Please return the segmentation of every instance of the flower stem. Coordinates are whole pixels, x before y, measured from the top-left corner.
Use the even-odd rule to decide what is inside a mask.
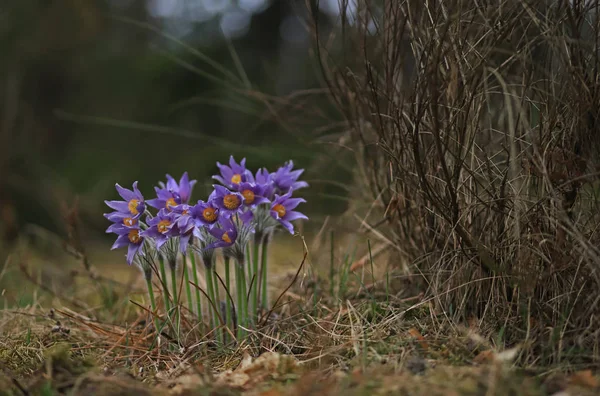
[[[261,303],[262,307],[268,311],[269,307],[268,294],[267,286],[268,254],[269,235],[264,235],[262,240],[261,265],[261,292],[262,294],[261,299]]]
[[[165,307],[165,311],[167,312],[167,315],[169,315],[170,309],[170,302],[168,288],[167,283],[167,279],[165,267],[164,259],[161,254],[160,256],[159,254],[159,262],[161,278],[160,281],[163,291],[162,293]]]
[[[236,314],[237,330],[236,332],[238,340],[241,340],[242,336],[242,328],[241,328],[243,313],[243,303],[242,280],[243,282],[242,274],[242,270],[239,265],[235,265],[236,290],[237,301],[236,306]]]
[[[197,286],[195,289],[196,299],[196,308],[198,319],[201,323],[202,319],[201,299],[201,295],[200,291]],[[190,255],[190,256],[192,267],[194,283],[198,286],[199,286],[198,272],[197,271],[195,255],[193,251],[192,251]]]
[[[252,265],[252,270],[253,276],[250,276],[251,288],[251,299],[252,303],[251,308],[251,320],[255,323],[259,322],[258,321],[260,309],[258,301],[259,301],[259,295],[258,293],[260,280],[259,277],[259,262],[260,236],[254,240],[253,247]]]
[[[190,281],[188,268],[187,261],[187,256],[183,254],[183,264],[184,278],[186,289],[186,294],[188,307],[190,312],[193,312],[193,303],[192,298]]]
[[[172,266],[171,271],[171,277],[172,289],[174,309],[174,321],[176,333],[176,338],[180,337],[179,336],[179,305],[177,289],[177,281],[176,266]]]
[[[243,327],[247,328],[249,323],[248,318],[248,308],[247,287],[247,283],[245,271],[244,261],[238,261],[238,267],[240,268],[241,280],[241,288],[240,292],[241,296],[241,319],[240,321]],[[244,329],[241,334],[246,335],[246,331]]]
[[[213,304],[211,311],[212,313],[213,329],[219,328],[220,324],[218,314],[218,309],[219,303],[218,298],[215,293],[215,287],[214,276],[212,268],[207,268],[206,273],[206,279],[208,294]],[[222,337],[222,332],[218,331],[216,334],[217,339],[221,344],[223,342]]]
[[[253,263],[251,260],[250,264],[247,269],[247,280],[248,282],[252,282],[253,274]],[[245,257],[246,257],[250,260],[252,259],[251,252],[251,247],[249,242],[248,244],[247,242],[245,251],[246,251]],[[252,305],[250,305],[250,311],[252,312],[253,308]],[[251,304],[253,304],[253,300],[251,298],[250,304]]]
[[[150,276],[145,276],[148,292],[151,305],[153,321],[154,322],[155,330],[158,337],[160,329],[157,315],[157,311],[154,293],[153,291],[153,287],[151,279],[151,274],[150,272]]]
[[[232,294],[231,293],[230,266],[230,258],[225,256],[224,260],[225,274],[225,282],[227,289],[228,293]],[[234,331],[232,323],[232,313],[231,300],[228,298],[226,298],[226,324],[229,329],[233,332]]]

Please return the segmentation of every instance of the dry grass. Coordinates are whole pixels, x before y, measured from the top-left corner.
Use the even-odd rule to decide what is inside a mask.
[[[85,276],[74,270],[84,268],[81,263],[73,262],[66,268],[74,277],[69,281],[63,280],[58,289],[50,281],[42,288],[34,276],[28,275],[36,291],[34,301],[23,307],[8,307],[0,312],[0,383],[6,394],[211,394],[283,394],[336,394],[349,392],[355,395],[396,392],[407,394],[504,394],[513,391],[526,395],[547,394],[549,385],[555,390],[574,389],[592,394],[597,388],[596,378],[583,372],[584,380],[579,382],[565,375],[553,376],[543,370],[520,372],[511,368],[514,356],[520,349],[501,352],[477,332],[476,326],[466,327],[457,326],[435,311],[433,300],[421,294],[408,295],[409,291],[391,281],[364,283],[373,276],[368,270],[363,279],[358,271],[343,275],[353,262],[334,256],[334,292],[330,294],[330,280],[324,278],[312,283],[309,269],[302,266],[292,273],[280,269],[280,285],[274,285],[279,298],[269,320],[241,344],[222,350],[213,343],[213,335],[188,314],[179,343],[165,330],[157,343],[139,275],[127,283],[115,282],[114,278],[123,278],[123,272],[114,271],[109,277]],[[33,268],[29,262],[14,265],[3,272],[20,285],[26,284],[16,276]],[[326,265],[318,258],[309,264],[314,267]],[[90,273],[96,273],[93,263],[88,259]],[[102,288],[110,289],[111,293],[98,291]]]
[[[413,2],[360,0],[346,5],[343,31],[325,37],[317,20],[313,25],[322,69],[334,103],[345,117],[346,133],[338,142],[352,148],[360,166],[357,171],[363,207],[356,207],[374,238],[392,242],[396,266],[407,274],[416,274],[437,315],[449,326],[472,324],[499,349],[522,345],[517,361],[522,366],[598,367],[599,357],[599,294],[598,213],[597,166],[600,144],[597,122],[599,113],[598,77],[600,25],[598,1],[483,2],[462,0]],[[330,51],[341,46],[345,49],[341,56]]]

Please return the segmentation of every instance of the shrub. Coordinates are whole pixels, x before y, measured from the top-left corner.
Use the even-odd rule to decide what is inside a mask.
[[[360,189],[369,192],[379,210],[370,214],[385,217],[387,235],[393,239],[405,262],[424,279],[437,311],[455,322],[477,321],[490,337],[501,332],[504,346],[521,342],[528,347],[520,357],[520,364],[557,364],[565,360],[587,364],[597,361],[600,269],[598,199],[595,162],[600,152],[597,120],[600,96],[598,91],[599,43],[598,1],[513,1],[429,0],[424,2],[359,0],[352,2],[343,1],[342,28],[336,40],[324,39],[316,12],[313,19],[319,59],[332,96],[343,115],[358,156]],[[332,41],[344,46],[343,59],[329,52]]]

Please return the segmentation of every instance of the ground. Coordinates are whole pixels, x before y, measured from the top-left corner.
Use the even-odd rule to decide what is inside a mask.
[[[0,314],[0,395],[38,394],[43,395],[71,394],[226,395],[242,394],[279,395],[339,394],[352,395],[390,394],[423,395],[591,395],[600,393],[598,380],[591,371],[576,367],[517,367],[513,363],[525,346],[517,345],[499,351],[474,323],[463,325],[448,322],[423,294],[409,295],[385,288],[365,287],[358,277],[356,282],[348,281],[346,297],[333,299],[324,291],[317,302],[309,298],[328,286],[326,282],[319,286],[309,282],[305,270],[295,271],[293,261],[281,266],[275,279],[280,282],[279,293],[287,289],[270,318],[241,345],[217,349],[205,330],[186,318],[179,344],[166,333],[157,340],[148,319],[142,284],[135,269],[106,265],[102,271],[81,269],[76,262],[64,264],[71,270],[59,279],[30,256],[26,264],[12,256],[2,272],[5,308]],[[285,263],[285,257],[297,257],[287,251],[276,259]],[[18,293],[17,289],[30,294],[29,300]]]

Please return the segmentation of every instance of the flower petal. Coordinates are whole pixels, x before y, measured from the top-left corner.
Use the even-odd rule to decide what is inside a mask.
[[[191,236],[192,236],[191,233],[190,234],[182,235],[179,240],[180,244],[179,248],[180,252],[184,255],[186,255],[187,250]]]
[[[138,185],[138,181],[135,181],[133,184],[133,189],[135,196],[138,200],[143,201],[144,199],[143,195],[142,194],[138,188],[137,185]]]
[[[129,201],[133,199],[137,199],[137,198],[136,194],[132,191],[128,189],[124,188],[117,183],[115,186],[117,191],[122,198],[126,201]]]
[[[173,192],[177,192],[179,191],[179,187],[177,183],[171,175],[167,174],[166,177],[167,178],[166,189]]]
[[[111,250],[114,250],[128,245],[129,244],[129,240],[127,235],[120,235],[116,240],[113,245],[112,244]]]
[[[111,208],[120,212],[127,213],[129,213],[128,203],[123,201],[118,201],[115,200],[111,201],[105,201],[105,204]]]
[[[296,190],[302,188],[309,187],[309,185],[307,182],[303,181],[300,181],[293,183],[291,187],[291,190]]]
[[[283,202],[282,201],[282,205],[287,209],[285,210],[291,210],[295,208],[301,203],[305,203],[307,201],[302,198],[290,198]]]
[[[289,211],[284,217],[284,219],[287,221],[293,221],[299,219],[303,219],[308,220],[308,217],[305,215],[299,212],[295,211]]]
[[[127,258],[127,262],[130,266],[131,265],[136,255],[139,251],[142,245],[140,242],[140,244],[136,244],[130,243],[128,249]]]
[[[289,234],[294,234],[294,228],[292,224],[288,221],[284,220],[280,220],[280,223],[291,233]]]
[[[165,207],[166,205],[166,200],[165,200],[158,198],[154,198],[156,199],[151,199],[145,202],[152,207],[157,209],[161,209]]]

